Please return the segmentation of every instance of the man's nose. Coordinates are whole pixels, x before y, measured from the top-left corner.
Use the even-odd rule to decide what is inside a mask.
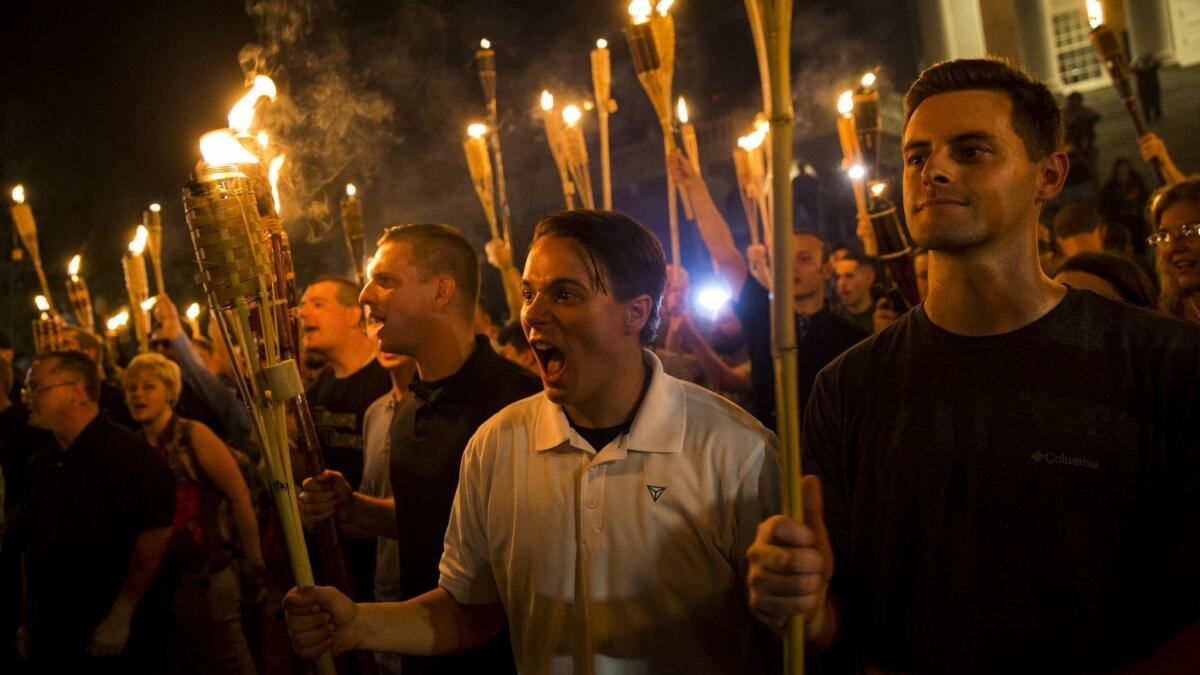
[[[930,185],[946,185],[952,183],[952,177],[949,172],[948,161],[943,155],[944,153],[931,152],[922,167],[921,176],[923,184]]]

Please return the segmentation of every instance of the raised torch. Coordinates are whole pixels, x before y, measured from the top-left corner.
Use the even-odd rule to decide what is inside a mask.
[[[78,325],[89,332],[96,333],[93,309],[89,290],[85,279],[80,275],[82,258],[78,254],[73,256],[68,265],[68,277],[66,281],[67,296],[72,307]]]
[[[13,204],[11,208],[11,215],[18,234],[22,243],[29,254],[33,263],[43,295],[49,305],[48,314],[57,315],[42,263],[38,239],[37,226],[30,206],[26,201],[25,188],[21,185],[17,185],[11,192]]]
[[[483,90],[488,114],[488,121],[491,129],[488,139],[495,162],[495,202],[498,219],[505,243],[511,248],[512,243],[511,236],[510,213],[508,201],[499,132],[498,108],[497,104],[495,52],[490,41],[485,38],[480,40],[480,48],[475,52],[481,86]]]
[[[616,100],[611,97],[611,55],[606,38],[597,39],[596,46],[590,54],[593,88],[599,124],[602,182],[602,207],[606,210],[612,210],[612,190],[609,142],[609,116],[617,111],[618,106]]]

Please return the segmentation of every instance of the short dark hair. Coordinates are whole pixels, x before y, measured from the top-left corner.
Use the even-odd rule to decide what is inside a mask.
[[[1062,146],[1063,128],[1061,113],[1050,90],[1034,77],[1003,58],[946,60],[923,71],[904,97],[905,128],[920,103],[934,95],[969,90],[986,90],[1004,92],[1012,103],[1012,128],[1024,143],[1030,161],[1041,161],[1055,152]]]
[[[435,274],[445,274],[454,279],[459,291],[462,316],[469,321],[473,319],[480,288],[480,268],[477,254],[461,231],[454,227],[442,224],[407,224],[388,227],[377,242],[381,246],[386,243],[407,243],[412,246],[414,254],[409,262],[418,271],[422,282],[428,282]]]
[[[650,344],[658,328],[661,303],[666,284],[666,267],[665,256],[661,243],[649,229],[629,216],[619,212],[579,209],[547,215],[538,222],[533,235],[533,243],[546,236],[572,240],[584,249],[592,266],[593,288],[610,293],[619,302],[624,302],[642,295],[648,295],[652,299],[651,313],[639,336],[642,345]]]
[[[1124,257],[1106,252],[1084,252],[1067,259],[1058,267],[1056,274],[1069,271],[1079,271],[1097,276],[1111,284],[1124,301],[1133,305],[1146,308],[1154,308],[1156,292],[1148,275],[1134,262]]]
[[[502,346],[512,345],[518,352],[524,352],[530,349],[530,345],[519,321],[513,321],[503,326],[498,333],[497,341]]]
[[[91,402],[99,402],[100,384],[99,372],[95,361],[82,352],[72,350],[70,351],[50,351],[37,355],[34,359],[34,363],[43,362],[53,360],[51,372],[66,371],[76,376],[83,383],[85,392]]]
[[[1100,227],[1102,223],[1101,216],[1096,206],[1087,202],[1072,202],[1059,209],[1054,218],[1053,225],[1053,232],[1056,239],[1060,239],[1090,233]]]
[[[312,280],[307,287],[310,288],[319,283],[330,283],[336,285],[335,298],[338,303],[345,307],[359,307],[358,299],[361,291],[360,285],[346,277],[335,275],[321,275]]]
[[[820,242],[821,246],[821,263],[827,262],[832,254],[833,250],[826,239],[815,231],[804,228],[799,229],[795,229],[792,236],[806,236],[814,238]],[[852,254],[856,250],[849,246],[845,246]]]

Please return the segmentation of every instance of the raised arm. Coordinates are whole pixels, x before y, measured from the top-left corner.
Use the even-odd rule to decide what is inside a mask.
[[[677,185],[688,193],[693,205],[698,229],[708,249],[719,274],[725,279],[734,297],[739,297],[748,272],[746,260],[738,250],[728,224],[717,208],[702,177],[697,174],[689,161],[677,150],[671,157],[669,168]]]

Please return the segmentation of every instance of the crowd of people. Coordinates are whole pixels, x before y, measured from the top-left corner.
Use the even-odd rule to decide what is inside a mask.
[[[1157,136],[1144,137],[1141,151],[1164,167],[1170,183],[1151,195],[1130,161],[1119,160],[1098,201],[1054,205],[1070,181],[1072,148],[1064,140],[1064,122],[1087,117],[1074,100],[1063,114],[1047,88],[1001,60],[960,60],[925,70],[904,99],[904,208],[921,304],[895,307],[889,269],[860,250],[802,229],[792,235],[793,286],[773,290],[766,247],[741,250],[700,175],[679,155],[669,166],[732,300],[709,317],[694,310],[686,270],[666,264],[662,246],[647,227],[617,212],[578,210],[547,215],[537,224],[521,278],[521,315],[497,327],[480,310],[480,254],[449,225],[403,225],[386,229],[371,259],[366,287],[340,277],[318,277],[305,288],[297,310],[311,411],[327,469],[295,480],[305,529],[338,528],[349,585],[295,588],[249,415],[232,381],[237,359],[215,324],[195,335],[166,295],[154,305],[153,349],[118,366],[94,335],[65,326],[64,348],[37,354],[21,385],[10,346],[0,342],[0,466],[5,506],[0,591],[5,672],[221,673],[304,672],[312,658],[332,651],[346,673],[770,672],[779,668],[783,627],[801,613],[813,672],[1197,672],[1200,662],[1200,405],[1200,178],[1180,174]],[[782,515],[771,317],[772,293],[790,292],[794,301],[802,427],[803,519]]]

